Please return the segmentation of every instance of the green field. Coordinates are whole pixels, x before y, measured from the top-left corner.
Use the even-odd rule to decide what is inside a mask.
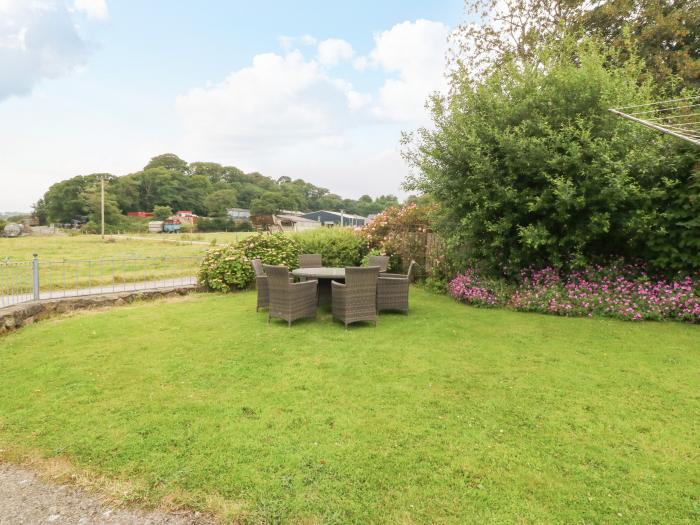
[[[31,260],[34,253],[38,254],[40,259],[47,260],[79,260],[109,258],[126,258],[199,255],[206,250],[207,246],[164,242],[117,239],[113,240],[102,240],[99,235],[81,235],[67,236],[29,236],[14,238],[0,238],[0,260]]]
[[[203,233],[162,234],[133,234],[139,237],[149,238],[164,239],[170,241],[193,242],[223,243],[221,244],[234,243],[254,234],[254,232],[206,232]]]
[[[317,320],[301,321],[290,328],[255,311],[255,292],[224,295],[204,294],[173,302],[145,303],[42,322],[0,339],[0,454],[19,461],[23,453],[69,459],[77,470],[112,480],[128,480],[136,489],[123,496],[151,504],[184,505],[216,512],[222,519],[261,523],[697,523],[699,519],[700,327],[671,323],[633,323],[610,320],[567,318],[470,308],[414,288],[410,315],[381,315],[378,326],[358,325],[346,331],[323,311]]]
[[[30,265],[2,264],[8,262],[31,261],[34,253],[39,254],[41,291],[51,291],[147,281],[157,281],[195,275],[199,265],[199,259],[207,249],[207,245],[119,239],[103,239],[98,235],[57,236],[31,236],[15,238],[0,238],[0,296],[27,292],[32,286],[32,274]]]

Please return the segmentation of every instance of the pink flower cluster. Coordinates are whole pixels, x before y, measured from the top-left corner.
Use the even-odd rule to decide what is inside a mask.
[[[613,264],[607,267],[597,266],[578,272],[573,272],[564,278],[552,268],[522,273],[522,283],[512,295],[508,303],[509,307],[523,311],[533,311],[571,316],[588,316],[599,315],[631,320],[659,320],[672,319],[700,324],[700,297],[697,292],[700,286],[689,276],[668,280],[657,277],[651,277],[638,265]]]
[[[451,296],[470,305],[481,306],[497,306],[499,302],[498,296],[485,285],[476,270],[472,268],[468,269],[451,280],[449,284],[449,292]]]
[[[477,306],[495,306],[502,304],[511,309],[569,316],[603,316],[635,321],[644,320],[675,320],[700,324],[700,279],[685,276],[669,279],[648,275],[641,265],[629,265],[618,262],[607,266],[595,266],[563,276],[553,268],[522,271],[519,285],[506,293],[493,291],[498,287],[487,283],[473,267],[455,277],[449,284],[449,293],[458,300]]]

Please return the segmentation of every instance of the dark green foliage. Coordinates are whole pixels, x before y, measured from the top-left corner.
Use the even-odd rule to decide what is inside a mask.
[[[606,111],[611,107],[649,102],[654,91],[653,81],[644,79],[642,64],[633,57],[621,63],[614,53],[587,39],[577,43],[567,39],[543,50],[537,58],[538,65],[509,61],[478,84],[464,79],[450,100],[434,99],[433,107],[435,131],[421,130],[407,156],[422,173],[407,185],[432,195],[442,208],[440,230],[452,246],[465,246],[470,256],[494,271],[510,274],[526,266],[576,267],[613,256],[644,258],[667,270],[700,268],[700,253],[697,249],[698,227],[693,214],[697,211],[698,187],[692,168],[700,159],[699,152],[681,142],[619,118]]]
[[[323,266],[335,267],[356,266],[361,264],[366,249],[363,238],[357,233],[352,230],[344,228],[318,228],[313,230],[297,233],[292,236],[300,245],[302,253],[319,253],[322,257]]]
[[[157,205],[153,207],[153,213],[154,217],[153,218],[157,220],[164,220],[168,218],[173,215],[173,211],[171,207],[166,205],[165,206]]]
[[[208,211],[209,216],[225,216],[229,208],[234,208],[237,204],[237,199],[236,192],[231,189],[221,189],[208,194],[203,202]]]
[[[380,211],[398,200],[393,195],[381,196],[374,200],[367,195],[358,200],[343,199],[327,190],[299,179],[293,180],[288,177],[281,177],[276,181],[257,172],[247,174],[235,167],[203,162],[188,163],[172,154],[164,154],[153,158],[143,170],[120,177],[107,175],[106,193],[122,213],[153,210],[156,205],[167,205],[173,210],[191,210],[201,216],[224,216],[227,208],[236,207],[249,208],[258,214],[271,214],[283,209],[308,211],[321,209],[338,210],[366,215]],[[85,193],[99,183],[100,173],[86,176],[79,176],[54,184],[37,203],[35,213],[52,222],[68,222],[79,215],[87,215],[90,209]]]

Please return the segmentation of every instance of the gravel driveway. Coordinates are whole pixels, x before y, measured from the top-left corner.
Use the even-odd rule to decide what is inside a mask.
[[[101,501],[99,497],[72,486],[55,484],[43,481],[30,471],[9,465],[0,463],[0,525],[44,524],[65,525],[91,525],[95,524],[114,525],[173,525],[210,524],[211,522],[196,514],[174,514],[159,512],[148,512],[135,509],[115,508]]]

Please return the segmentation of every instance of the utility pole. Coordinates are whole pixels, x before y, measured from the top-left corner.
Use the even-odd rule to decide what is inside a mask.
[[[101,180],[101,237],[104,241],[105,225],[104,201],[104,175],[102,175]]]

